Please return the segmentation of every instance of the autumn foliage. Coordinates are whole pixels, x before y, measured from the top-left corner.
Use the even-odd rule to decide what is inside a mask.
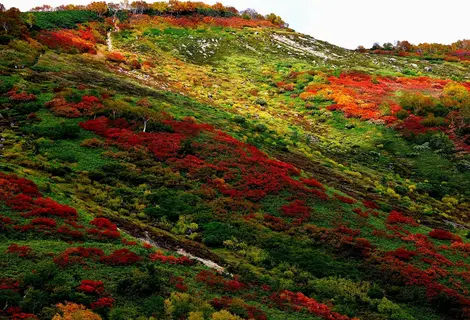
[[[79,32],[70,30],[61,30],[57,31],[44,32],[37,38],[44,44],[53,49],[60,50],[69,53],[83,53],[96,54],[97,52],[94,40],[89,34]]]

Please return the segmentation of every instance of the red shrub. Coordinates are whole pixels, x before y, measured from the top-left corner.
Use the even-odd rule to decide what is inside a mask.
[[[94,43],[81,38],[78,34],[73,31],[69,30],[60,30],[58,31],[42,32],[40,36],[38,37],[40,41],[48,46],[53,49],[63,50],[70,53],[85,53],[96,54],[97,52]]]
[[[28,195],[22,194],[23,193],[16,195],[6,201],[7,206],[8,206],[14,210],[20,211],[24,211],[33,209],[33,206],[34,202],[33,198]]]
[[[111,52],[106,56],[107,60],[114,62],[124,62],[126,61],[126,57],[121,53],[117,52]]]
[[[77,216],[77,211],[73,208],[66,205],[62,205],[57,203],[51,199],[47,198],[38,198],[34,201],[34,205],[38,207],[22,215],[25,217],[40,216],[57,216],[63,218],[72,220],[76,220]]]
[[[362,202],[365,207],[371,209],[378,209],[379,207],[375,202],[368,200],[363,200]]]
[[[135,241],[129,241],[125,238],[124,237],[121,241],[124,245],[131,246],[136,246],[137,244],[137,242]]]
[[[28,246],[18,246],[17,244],[13,244],[8,247],[6,252],[10,254],[15,254],[19,256],[20,257],[25,257],[30,256],[33,252],[33,250]]]
[[[63,253],[53,259],[56,264],[62,267],[64,267],[75,264],[80,264],[84,263],[84,258],[91,259],[96,261],[105,256],[104,251],[98,248],[93,248],[78,247],[74,248],[70,248],[66,249]]]
[[[7,290],[18,291],[19,289],[19,284],[18,280],[9,278],[0,278],[0,290]]]
[[[65,225],[57,229],[56,232],[66,237],[69,237],[73,239],[82,239],[84,236],[85,235],[81,232],[77,230],[73,230],[69,227]]]
[[[247,286],[242,283],[236,278],[229,280],[227,280],[221,276],[216,274],[212,271],[203,270],[196,277],[196,281],[203,282],[212,287],[215,287],[224,291],[232,292],[236,292],[243,289]]]
[[[273,230],[278,231],[284,231],[290,229],[290,225],[287,223],[282,219],[268,214],[264,214],[264,218],[265,222],[266,225]]]
[[[270,297],[270,301],[276,304],[283,309],[290,308],[295,311],[305,310],[315,315],[328,320],[349,320],[350,318],[332,311],[326,304],[322,304],[311,298],[310,298],[299,292],[295,293],[290,291],[285,290],[278,293],[273,293]]]
[[[103,283],[102,281],[86,280],[82,280],[80,285],[81,286],[77,287],[77,290],[90,294],[98,294],[98,295],[104,292],[104,288]]]
[[[312,178],[305,179],[303,178],[300,180],[306,185],[310,187],[317,188],[322,189],[320,190],[325,190],[325,187],[318,181]]]
[[[412,259],[413,257],[417,255],[417,253],[416,252],[407,250],[403,248],[399,248],[393,251],[390,251],[386,253],[387,255],[392,256],[403,261],[408,261]]]
[[[450,240],[454,239],[454,235],[450,232],[445,230],[439,229],[433,229],[429,234],[430,237],[435,239],[444,240]]]
[[[56,222],[54,219],[48,218],[36,218],[31,221],[32,226],[33,225],[38,225],[51,228],[55,228],[57,223]]]
[[[346,234],[354,237],[360,234],[361,232],[361,230],[348,228],[348,227],[342,225],[338,227],[334,229],[333,228],[333,232],[340,234]]]
[[[413,218],[404,216],[403,214],[397,211],[393,210],[394,211],[391,211],[387,219],[387,223],[392,224],[405,224],[416,225],[416,223],[414,219]]]
[[[104,263],[111,265],[119,266],[122,265],[131,265],[141,260],[142,258],[133,252],[128,250],[128,249],[123,248],[125,249],[121,249],[113,251],[110,255],[102,257],[100,260]]]
[[[356,208],[352,210],[354,211],[352,212],[354,212],[360,216],[364,218],[368,218],[369,216],[368,212],[361,211],[363,210],[360,208]]]
[[[28,94],[27,92],[23,92],[17,93],[16,90],[11,90],[13,91],[8,92],[9,99],[12,101],[18,101],[23,102],[34,101],[38,98],[33,94]]]
[[[297,218],[299,222],[301,222],[310,218],[311,211],[310,207],[306,206],[306,202],[302,200],[295,200],[289,204],[282,206],[281,210],[283,214],[289,217],[296,218]]]
[[[116,225],[106,218],[94,218],[90,223],[90,224],[95,226],[99,229],[101,230],[106,229],[114,231],[118,230],[117,229]]]
[[[339,194],[335,193],[334,196],[335,198],[344,203],[349,204],[353,204],[357,202],[357,200],[349,197],[343,196]]]
[[[159,261],[163,263],[173,264],[182,265],[190,265],[194,264],[194,261],[184,256],[176,258],[177,257],[171,256],[165,256],[162,251],[157,251],[149,256],[149,258],[153,261]]]
[[[101,308],[111,308],[113,305],[115,300],[112,298],[106,297],[98,299],[96,302],[91,303],[91,307],[93,310]]]

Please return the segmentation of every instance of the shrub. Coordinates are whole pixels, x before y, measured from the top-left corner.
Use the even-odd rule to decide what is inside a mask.
[[[412,259],[413,257],[417,255],[417,253],[413,251],[407,250],[403,248],[402,248],[395,249],[397,250],[387,252],[387,254],[403,261],[408,261]]]
[[[267,131],[267,129],[268,129],[266,125],[262,124],[256,124],[254,127],[254,131],[262,133],[263,132]]]
[[[67,30],[60,30],[58,31],[48,32],[42,33],[39,37],[40,41],[45,44],[50,48],[55,49],[62,50],[69,53],[86,53],[95,54],[97,53],[96,48],[94,43],[83,39],[78,35],[71,31]]]
[[[207,245],[211,247],[222,247],[225,240],[231,239],[234,234],[233,226],[224,223],[218,222],[211,222],[203,226],[203,242]]]
[[[432,97],[425,95],[421,93],[417,92],[418,93],[404,93],[400,99],[400,104],[404,109],[409,110],[416,115],[426,115],[428,112],[428,110],[434,108],[436,104]]]
[[[124,62],[126,61],[126,57],[121,53],[117,52],[110,52],[106,57],[108,61],[117,62]]]
[[[102,281],[86,280],[82,280],[80,285],[81,286],[77,287],[77,290],[90,294],[98,294],[98,295],[104,292],[104,288],[103,283]]]
[[[56,314],[53,318],[53,320],[61,320],[76,319],[99,320],[103,319],[99,315],[94,313],[90,310],[86,309],[85,306],[69,302],[65,304],[59,303],[57,306],[62,314]]]
[[[83,23],[91,21],[98,21],[102,19],[94,12],[82,10],[63,10],[65,11],[41,12],[33,12],[35,19],[34,23],[33,28],[41,30],[44,29],[58,29],[62,28],[71,29],[76,27],[78,23]]]
[[[268,104],[266,100],[262,98],[257,98],[259,99],[256,99],[255,103],[261,106],[267,106],[267,104]]]
[[[336,193],[334,194],[335,198],[344,203],[349,204],[353,204],[357,202],[357,200],[349,197],[343,196],[339,194]]]
[[[6,252],[10,254],[15,254],[19,256],[20,257],[27,257],[32,255],[33,251],[29,246],[18,246],[17,244],[13,244],[8,247]]]
[[[445,230],[439,229],[433,229],[429,234],[430,237],[435,239],[444,240],[450,240],[454,239],[454,235],[450,232]]]
[[[78,125],[71,123],[61,123],[60,125],[50,126],[34,126],[31,128],[25,128],[24,130],[32,133],[40,137],[46,137],[57,140],[64,139],[72,139],[78,137],[80,132],[80,128]]]
[[[309,219],[311,214],[311,208],[307,206],[305,201],[301,200],[295,200],[289,204],[282,206],[281,209],[283,215],[293,218],[296,218],[298,222],[301,222]]]
[[[405,216],[401,213],[397,211],[393,210],[394,211],[391,211],[387,219],[387,223],[392,224],[407,224],[416,225],[416,223],[412,217],[407,217]]]
[[[133,252],[128,250],[128,249],[123,248],[125,249],[121,249],[113,251],[110,255],[102,257],[100,261],[107,264],[117,266],[130,265],[134,264],[142,259],[142,258]]]
[[[245,118],[242,116],[236,115],[233,119],[233,121],[239,124],[245,124],[247,122],[246,118]]]
[[[398,119],[402,120],[406,119],[409,115],[408,111],[402,109],[395,113],[395,115]]]
[[[311,281],[314,291],[320,296],[326,298],[338,300],[344,303],[354,303],[357,301],[364,303],[368,303],[369,301],[368,293],[371,287],[370,283],[367,282],[357,283],[352,280],[334,277],[327,278],[317,279]]]
[[[91,307],[93,310],[105,308],[111,308],[113,305],[115,300],[112,298],[108,297],[104,297],[99,299],[95,302],[91,303]]]
[[[174,222],[178,221],[179,217],[183,215],[193,214],[201,200],[198,196],[177,190],[170,189],[163,187],[148,195],[147,199],[154,205],[145,209],[144,212],[148,215],[155,218],[160,218],[165,217]]]
[[[430,113],[427,117],[423,119],[421,123],[426,127],[435,127],[446,126],[447,124],[446,120],[444,118],[440,117],[435,117],[434,114]]]

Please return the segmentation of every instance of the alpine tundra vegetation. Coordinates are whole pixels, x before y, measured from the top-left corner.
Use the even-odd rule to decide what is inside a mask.
[[[149,3],[142,1],[119,4],[94,2],[86,6],[64,5],[56,8],[46,5],[24,12],[0,5],[0,279],[0,319],[85,319],[136,320],[181,319],[200,320],[277,319],[282,320],[315,319],[427,320],[470,319],[470,40],[463,40],[451,45],[398,43],[348,50],[294,31],[277,14],[262,15],[251,9],[242,11],[219,4],[174,1]]]

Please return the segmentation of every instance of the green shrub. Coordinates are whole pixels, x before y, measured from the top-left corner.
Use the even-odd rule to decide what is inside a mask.
[[[170,189],[163,187],[151,194],[147,195],[147,200],[150,200],[151,206],[147,207],[144,211],[147,215],[156,218],[160,218],[165,217],[173,222],[177,222],[180,215],[190,215],[201,211],[205,211],[205,207],[203,205],[201,200],[198,196],[178,190]]]
[[[116,307],[111,310],[109,317],[110,320],[124,320],[137,319],[140,315],[140,314],[136,308],[130,307]]]
[[[224,223],[218,222],[211,222],[203,226],[203,242],[207,245],[211,247],[222,247],[225,240],[231,239],[234,235],[234,228],[230,225]]]
[[[0,76],[0,94],[6,93],[12,89],[17,80],[17,78],[16,77],[8,76]]]
[[[267,104],[268,104],[266,100],[262,98],[257,98],[255,102],[257,104],[261,106],[267,106]]]
[[[407,313],[399,306],[395,304],[391,301],[384,297],[380,302],[377,307],[378,311],[383,314],[387,315],[391,318],[388,319],[397,320],[411,320],[415,319],[415,318]]]
[[[254,131],[262,133],[263,132],[267,131],[267,129],[268,129],[266,125],[262,124],[256,124],[254,127]]]
[[[423,116],[430,112],[428,111],[435,107],[436,103],[432,97],[421,93],[405,93],[400,97],[399,102],[402,107],[407,110],[411,110],[413,114]]]
[[[233,121],[239,124],[245,124],[247,122],[246,118],[245,118],[242,116],[236,115],[233,119]]]
[[[357,283],[348,279],[341,278],[335,277],[328,277],[330,278],[316,279],[311,282],[316,293],[321,296],[326,298],[338,300],[347,303],[364,302],[368,303],[370,299],[368,295],[371,287],[370,283],[366,282],[361,283]]]
[[[36,135],[39,137],[47,137],[55,140],[64,139],[73,139],[78,137],[80,133],[80,128],[77,124],[71,123],[63,123],[59,125],[49,126],[35,126],[31,128],[24,128],[25,131]]]
[[[59,29],[63,28],[70,29],[76,28],[77,24],[93,21],[101,21],[102,19],[95,12],[83,10],[72,10],[68,11],[39,12],[32,12],[35,17],[35,22],[33,25],[33,29],[37,30],[50,29]]]
[[[445,133],[441,132],[433,132],[420,135],[415,138],[416,143],[422,145],[428,143],[430,148],[439,152],[447,154],[453,152],[455,147],[452,141]]]
[[[407,111],[402,109],[403,110],[399,110],[395,115],[398,119],[403,120],[407,118],[408,118],[409,114]]]
[[[447,124],[445,119],[441,117],[435,117],[433,113],[430,113],[426,118],[422,120],[421,124],[427,127],[435,127],[446,126]]]

